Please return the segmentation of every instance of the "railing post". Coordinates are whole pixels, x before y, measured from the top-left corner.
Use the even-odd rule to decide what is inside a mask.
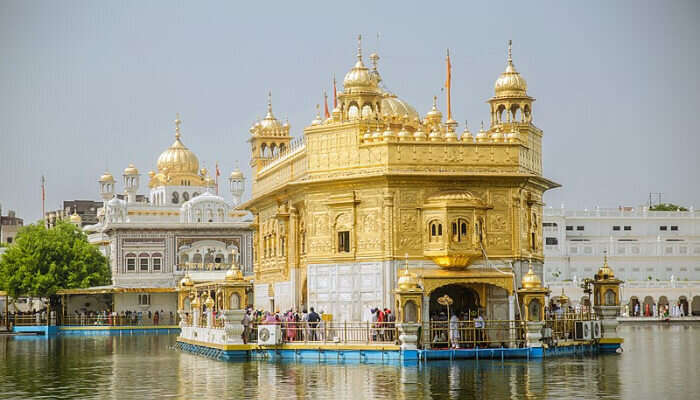
[[[347,320],[345,320],[344,323],[343,343],[347,343],[348,342],[347,337]]]

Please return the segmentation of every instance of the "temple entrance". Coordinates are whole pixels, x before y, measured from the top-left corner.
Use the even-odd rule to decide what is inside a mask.
[[[440,319],[442,313],[444,313],[444,318],[447,318],[447,308],[440,304],[436,301],[441,297],[447,294],[454,302],[450,307],[450,314],[458,313],[458,317],[462,318],[463,313],[473,318],[480,308],[479,297],[476,291],[468,287],[457,284],[450,284],[438,288],[433,291],[430,296],[430,303],[429,308],[431,320],[435,320]]]
[[[641,305],[638,298],[634,296],[630,298],[629,307],[629,316],[634,316],[636,317],[641,315]]]

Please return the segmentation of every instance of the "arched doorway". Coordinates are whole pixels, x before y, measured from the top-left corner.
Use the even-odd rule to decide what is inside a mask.
[[[646,296],[644,299],[643,303],[643,307],[642,314],[647,317],[652,316],[652,311],[654,303],[654,299],[650,296]]]
[[[437,299],[447,294],[454,302],[450,307],[450,314],[458,313],[459,318],[464,313],[473,317],[479,310],[479,297],[476,291],[468,287],[458,284],[450,284],[438,288],[433,291],[430,296],[430,303],[429,307],[431,319],[435,319],[441,316],[441,313],[445,313],[445,318],[447,313],[447,308],[439,304]]]
[[[669,302],[667,297],[665,296],[660,296],[659,298],[657,308],[658,306],[658,314],[666,316],[667,311],[669,308]]]
[[[700,316],[700,296],[694,296],[692,299],[691,308],[691,312],[693,316]]]
[[[629,314],[630,316],[634,316],[636,317],[641,315],[641,305],[638,298],[636,296],[632,296],[630,299],[629,306]]]
[[[686,296],[680,296],[679,299],[680,306],[682,310],[683,316],[688,316],[689,314],[689,303]]]

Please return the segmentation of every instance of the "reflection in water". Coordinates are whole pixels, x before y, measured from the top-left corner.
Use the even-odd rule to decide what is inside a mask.
[[[376,364],[331,364],[255,361],[240,363],[220,362],[173,350],[175,336],[123,336],[63,337],[56,339],[0,336],[0,398],[106,398],[113,399],[180,398],[220,399],[229,398],[330,398],[334,399],[381,398],[415,399],[484,397],[493,398],[692,398],[700,389],[696,372],[700,363],[694,355],[700,348],[700,326],[684,325],[664,326],[622,326],[620,332],[625,338],[625,353],[620,355],[566,357],[527,362],[523,360],[440,361],[404,367]]]

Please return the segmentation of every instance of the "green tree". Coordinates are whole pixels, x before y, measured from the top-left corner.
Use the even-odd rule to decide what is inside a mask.
[[[95,246],[89,244],[84,233],[74,226],[66,222],[59,222],[53,229],[47,229],[40,220],[38,223],[26,226],[19,231],[14,242],[0,258],[0,288],[6,291],[13,299],[21,296],[44,297],[52,296],[60,289],[81,288],[109,284],[110,274],[106,259]]]
[[[651,211],[688,211],[688,209],[684,207],[680,206],[670,203],[660,203],[658,204],[653,206],[648,209]]]

